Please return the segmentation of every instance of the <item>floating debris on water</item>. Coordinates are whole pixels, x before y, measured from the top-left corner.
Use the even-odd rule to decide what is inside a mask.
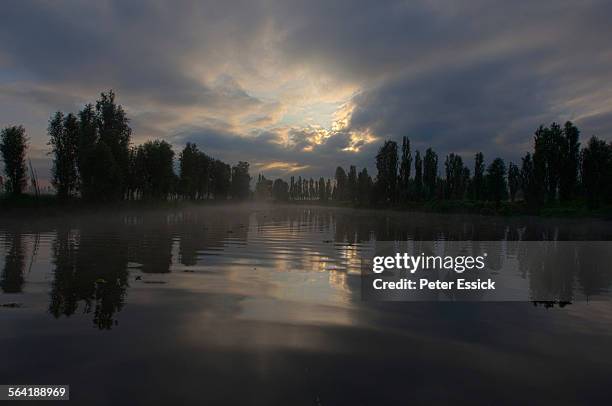
[[[19,308],[23,307],[23,304],[21,303],[14,302],[10,302],[8,303],[4,303],[0,304],[0,307],[7,308]]]

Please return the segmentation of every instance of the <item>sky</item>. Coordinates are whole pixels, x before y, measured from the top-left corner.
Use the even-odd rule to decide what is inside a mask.
[[[583,145],[591,135],[612,139],[612,2],[592,0],[511,1],[455,0],[372,1],[355,0],[133,1],[20,1],[3,2],[0,29],[0,126],[24,124],[30,139],[29,155],[41,178],[49,177],[50,161],[46,130],[50,115],[55,111],[74,112],[112,88],[131,119],[134,145],[159,137],[171,143],[178,154],[186,142],[194,142],[208,154],[232,164],[244,159],[250,163],[252,176],[263,172],[267,177],[332,176],[336,166],[354,164],[374,172],[374,154],[385,139],[411,138],[413,149],[435,148],[442,160],[448,152],[460,153],[471,167],[474,152],[483,151],[487,162],[498,156],[517,162],[530,148],[534,130],[541,124],[571,120],[579,126]]]

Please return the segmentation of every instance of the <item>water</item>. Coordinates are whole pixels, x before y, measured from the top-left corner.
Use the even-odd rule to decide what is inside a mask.
[[[111,211],[36,218],[0,218],[0,321],[0,384],[70,384],[73,404],[266,404],[299,405],[464,403],[477,404],[515,404],[553,402],[560,404],[608,403],[612,392],[609,384],[612,371],[612,309],[609,278],[595,281],[588,286],[575,277],[567,287],[578,295],[597,284],[598,299],[551,307],[526,303],[398,303],[366,302],[361,299],[359,274],[363,258],[377,240],[586,240],[612,240],[612,223],[598,220],[570,220],[406,213],[290,206],[232,206],[123,212]]]

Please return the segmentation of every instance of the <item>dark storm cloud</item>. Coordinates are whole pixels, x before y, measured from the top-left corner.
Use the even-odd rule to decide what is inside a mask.
[[[314,59],[336,71],[337,75],[365,80],[366,85],[353,101],[355,107],[348,129],[370,130],[378,136],[397,139],[404,135],[411,137],[422,148],[430,145],[442,152],[455,151],[473,152],[480,150],[515,159],[538,125],[556,120],[574,119],[585,124],[595,122],[578,118],[593,108],[611,110],[612,50],[609,40],[612,36],[612,3],[600,1],[494,2],[474,1],[466,2],[425,1],[351,2],[323,5],[304,2],[285,10],[295,13],[297,20],[286,23],[287,35],[283,49],[300,62]],[[604,93],[598,104],[589,104],[588,99],[578,106],[571,103],[574,99]],[[610,113],[596,123],[601,136],[610,137],[608,121]]]
[[[354,100],[355,106],[351,120],[351,128],[371,130],[382,137],[398,139],[402,135],[409,136],[415,145],[422,148],[430,146],[439,151],[475,152],[485,147],[498,153],[519,140],[506,139],[504,145],[497,145],[495,137],[512,125],[520,125],[515,129],[527,135],[540,123],[554,119],[552,101],[545,97],[546,89],[550,84],[548,79],[535,77],[512,61],[499,61],[467,69],[450,67],[440,72],[418,78],[406,77],[395,78],[381,86],[356,96]]]
[[[373,165],[376,146],[352,139],[353,132],[398,140],[407,134],[419,150],[431,145],[442,154],[453,150],[471,155],[475,150],[514,159],[525,150],[538,124],[575,119],[585,136],[595,134],[607,138],[612,137],[612,2],[584,0],[517,1],[451,0],[383,1],[356,0],[310,1],[269,0],[217,1],[108,1],[92,2],[68,1],[44,2],[19,1],[3,3],[0,30],[0,110],[0,120],[12,120],[18,105],[33,104],[48,109],[32,127],[44,129],[49,115],[55,109],[69,109],[93,98],[99,91],[114,87],[132,118],[136,137],[167,137],[174,142],[197,141],[201,148],[225,160],[279,161],[310,165],[311,174],[331,174],[337,164]],[[285,100],[273,91],[266,101],[253,95],[294,76],[306,81],[326,77],[330,94],[344,85],[357,89],[347,127],[327,134],[317,143],[315,131],[304,123],[278,121]],[[345,150],[350,146],[361,148],[358,153]],[[38,144],[44,145],[42,132]]]
[[[22,2],[4,3],[2,11],[3,22],[0,26],[0,36],[5,39],[0,48],[5,67],[40,83],[62,84],[97,91],[107,88],[116,88],[128,98],[153,100],[166,105],[202,105],[220,108],[234,108],[257,102],[232,82],[223,83],[220,89],[212,88],[195,79],[184,64],[186,57],[201,54],[203,64],[209,57],[213,63],[216,37],[224,37],[247,44],[250,37],[257,37],[258,24],[248,24],[247,14],[257,19],[258,12],[247,3],[230,5],[223,2],[150,2],[146,1],[58,2]],[[244,23],[237,26],[224,26],[213,22],[217,18],[227,18],[241,9],[244,13]]]

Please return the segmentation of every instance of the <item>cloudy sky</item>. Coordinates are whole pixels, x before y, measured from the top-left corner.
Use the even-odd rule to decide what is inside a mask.
[[[337,164],[373,167],[375,152],[383,139],[409,136],[417,150],[432,146],[441,156],[452,150],[468,157],[481,149],[490,160],[494,155],[515,160],[529,149],[533,131],[539,124],[571,119],[577,123],[584,139],[594,134],[609,140],[612,136],[612,4],[609,0],[493,1],[416,0],[408,1],[317,0],[171,1],[20,1],[3,2],[0,29],[0,126],[23,124],[31,137],[30,155],[42,176],[50,168],[45,131],[50,114],[56,110],[77,111],[84,103],[94,101],[102,90],[113,88],[131,117],[135,144],[159,137],[170,141],[178,152],[186,141],[196,142],[206,153],[229,162],[250,161],[253,175],[261,171],[269,176],[330,175]]]

